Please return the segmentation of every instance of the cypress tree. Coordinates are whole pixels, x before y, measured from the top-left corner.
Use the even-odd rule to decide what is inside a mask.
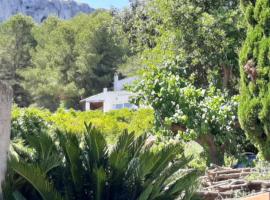
[[[270,53],[269,49],[270,45],[270,0],[242,0],[241,3],[242,8],[245,14],[245,18],[247,26],[247,36],[242,48],[240,55],[240,71],[241,75],[240,96],[239,114],[240,123],[250,140],[255,144],[265,159],[270,161]]]

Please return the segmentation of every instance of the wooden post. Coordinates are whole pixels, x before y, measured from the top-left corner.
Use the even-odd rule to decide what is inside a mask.
[[[5,177],[6,167],[8,155],[10,140],[11,120],[11,110],[13,94],[12,89],[8,86],[0,81],[0,200],[2,199],[2,184],[3,182]]]

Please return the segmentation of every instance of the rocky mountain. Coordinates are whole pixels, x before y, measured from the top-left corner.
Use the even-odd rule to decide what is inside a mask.
[[[85,13],[90,13],[95,10],[87,4],[83,3],[79,3],[73,0],[0,0],[0,22],[4,21],[13,15],[20,13],[30,16],[37,22],[41,22],[46,19],[49,15],[57,16],[62,19],[68,19],[73,17],[80,12]]]

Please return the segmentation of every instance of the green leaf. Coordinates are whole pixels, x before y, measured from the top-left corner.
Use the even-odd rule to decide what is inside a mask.
[[[38,166],[32,165],[27,164],[16,160],[12,158],[11,157],[10,164],[11,168],[17,173],[30,183],[37,191],[41,196],[43,200],[52,200],[50,199],[60,200],[62,199],[60,195],[57,193],[52,184],[48,181],[46,177],[46,173],[39,168]]]

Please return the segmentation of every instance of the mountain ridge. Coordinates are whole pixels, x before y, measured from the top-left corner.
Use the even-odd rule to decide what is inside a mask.
[[[36,22],[40,23],[46,19],[50,16],[56,16],[62,19],[69,19],[73,17],[79,13],[90,13],[94,11],[94,8],[91,8],[88,4],[75,1],[76,0],[0,0],[0,23],[8,19],[12,16],[20,13],[32,17]]]

